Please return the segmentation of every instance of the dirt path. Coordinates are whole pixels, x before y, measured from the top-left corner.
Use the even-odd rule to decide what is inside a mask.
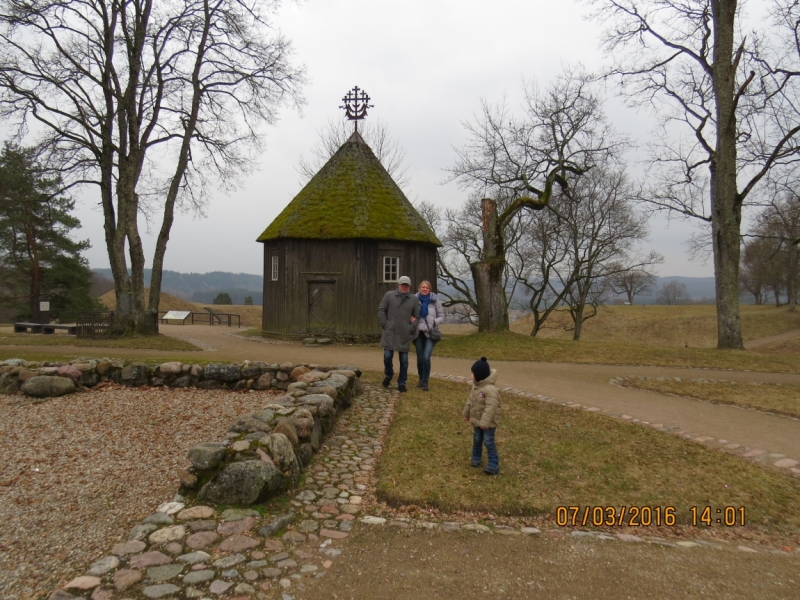
[[[752,340],[743,342],[745,349],[751,349],[773,343],[787,341],[796,337],[800,336],[800,329],[796,329],[779,334],[762,338]]]
[[[633,417],[643,421],[677,427],[694,433],[800,459],[800,420],[724,405],[719,405],[687,398],[664,396],[656,393],[610,385],[608,379],[618,376],[632,376],[698,378],[800,384],[800,374],[790,374],[633,366],[583,365],[560,363],[492,361],[492,366],[499,370],[501,385],[525,391]],[[377,348],[354,346],[307,347],[298,343],[243,339],[235,334],[236,330],[223,327],[166,325],[161,328],[162,333],[190,341],[205,349],[201,353],[171,352],[149,350],[36,347],[19,347],[21,354],[32,351],[39,353],[95,355],[127,358],[176,356],[190,361],[194,355],[199,360],[240,361],[246,359],[273,362],[287,361],[325,364],[354,364],[363,369],[382,371],[382,352]],[[472,360],[436,357],[434,351],[433,372],[442,375],[468,376]],[[410,372],[415,371],[412,355]]]
[[[325,583],[295,596],[298,600],[369,598],[415,599],[424,598],[497,598],[526,600],[530,598],[680,598],[699,597],[739,599],[797,598],[798,559],[795,555],[743,552],[734,544],[720,543],[683,549],[649,544],[620,542],[589,538],[552,539],[548,536],[507,536],[462,532],[448,533],[360,527],[344,546],[344,560],[338,561],[326,574]]]

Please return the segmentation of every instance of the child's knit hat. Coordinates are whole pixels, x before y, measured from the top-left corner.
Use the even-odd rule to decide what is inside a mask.
[[[471,370],[474,376],[476,382],[482,381],[488,377],[491,372],[489,364],[487,361],[486,357],[481,357],[481,359],[475,362],[472,366]]]

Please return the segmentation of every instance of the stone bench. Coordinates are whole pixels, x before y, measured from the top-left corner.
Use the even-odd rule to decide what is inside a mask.
[[[29,329],[31,333],[42,333],[42,324],[37,323],[23,322],[14,322],[14,333],[27,333]]]
[[[56,329],[65,330],[67,331],[68,335],[77,335],[77,324],[50,324],[42,325],[42,333],[47,334],[54,334]]]

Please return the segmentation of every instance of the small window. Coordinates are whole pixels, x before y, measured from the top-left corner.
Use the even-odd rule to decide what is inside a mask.
[[[271,256],[271,281],[278,281],[279,265],[279,256]]]
[[[398,280],[399,266],[399,258],[397,257],[385,256],[383,260],[383,278],[384,282],[395,282]]]

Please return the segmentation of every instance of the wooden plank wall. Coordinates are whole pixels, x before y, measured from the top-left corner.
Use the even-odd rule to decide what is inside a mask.
[[[412,291],[416,290],[419,282],[426,278],[436,287],[436,249],[433,245],[407,242],[389,242],[369,240],[313,240],[285,239],[264,243],[264,297],[262,327],[265,331],[299,335],[307,331],[308,317],[308,281],[334,281],[336,286],[336,311],[337,335],[377,335],[381,332],[377,317],[377,310],[384,293],[395,288],[396,284],[382,282],[383,256],[398,256],[400,260],[400,275],[408,275],[412,281]],[[274,254],[279,257],[279,277],[277,282],[271,281],[271,258]]]

